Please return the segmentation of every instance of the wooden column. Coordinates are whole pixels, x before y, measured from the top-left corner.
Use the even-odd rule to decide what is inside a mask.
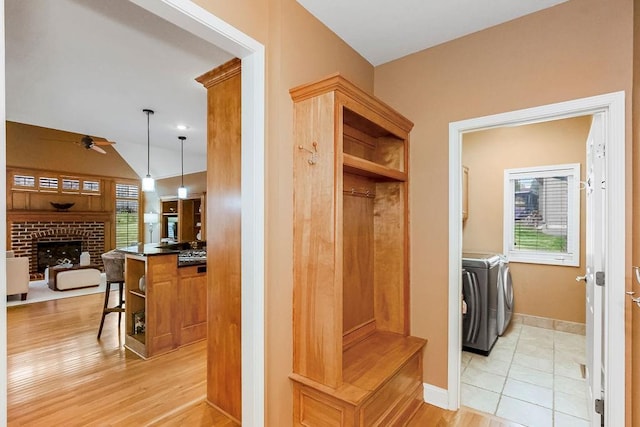
[[[207,156],[207,194],[206,198],[207,212],[206,218],[207,262],[208,335],[207,400],[239,422],[241,417],[241,126],[241,60],[234,59],[195,79],[207,88],[208,109],[207,118],[208,133]]]

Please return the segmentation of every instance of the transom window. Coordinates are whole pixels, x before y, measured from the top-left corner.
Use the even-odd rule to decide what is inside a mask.
[[[78,191],[80,188],[80,180],[78,179],[67,178],[63,178],[62,183],[62,189],[66,191]]]
[[[39,188],[45,190],[57,190],[58,186],[58,180],[57,178],[49,177],[40,177],[38,183],[39,181]]]
[[[34,189],[35,187],[35,177],[33,176],[25,175],[21,175],[15,174],[17,175],[14,175],[13,183],[14,187],[18,187],[19,188],[21,187],[30,189]]]
[[[559,265],[578,266],[580,255],[580,196],[579,192],[580,180],[580,164],[566,164],[505,170],[504,179],[504,251],[510,261],[517,262]]]

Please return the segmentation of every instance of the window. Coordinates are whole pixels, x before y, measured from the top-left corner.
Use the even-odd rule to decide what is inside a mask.
[[[58,186],[58,180],[57,178],[49,177],[40,177],[38,181],[39,188],[42,190],[57,190]]]
[[[580,181],[580,164],[567,164],[518,169],[504,170],[504,251],[510,261],[517,262],[559,265],[578,266],[580,255],[580,195],[579,191]]]
[[[63,178],[62,181],[62,187],[63,191],[79,191],[80,187],[80,183],[79,179]]]
[[[20,175],[16,174],[13,178],[13,182],[14,188],[23,188],[34,189],[35,187],[35,178],[34,176],[24,175]]]
[[[83,192],[90,194],[100,194],[100,182],[98,181],[92,181],[84,180],[83,182],[83,186],[82,188]]]
[[[139,241],[139,187],[136,185],[116,183],[116,204],[115,208],[116,212],[116,247],[119,248],[129,246]]]

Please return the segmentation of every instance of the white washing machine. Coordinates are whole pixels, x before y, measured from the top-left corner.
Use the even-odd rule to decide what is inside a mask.
[[[498,336],[502,336],[508,327],[512,317],[514,301],[513,286],[508,262],[505,257],[501,257],[500,267],[498,275],[497,310],[496,323]]]

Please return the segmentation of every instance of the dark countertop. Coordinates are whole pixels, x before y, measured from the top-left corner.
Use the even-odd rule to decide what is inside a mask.
[[[144,256],[179,255],[182,251],[179,249],[171,248],[164,246],[160,246],[153,244],[142,244],[119,248],[116,250],[128,254]],[[184,267],[206,265],[206,260],[190,260],[182,261],[178,260],[178,267]]]
[[[140,244],[121,248],[117,248],[118,251],[130,254],[146,256],[166,255],[173,254],[179,254],[181,250],[175,249],[171,249],[164,247],[159,247],[155,244]]]

